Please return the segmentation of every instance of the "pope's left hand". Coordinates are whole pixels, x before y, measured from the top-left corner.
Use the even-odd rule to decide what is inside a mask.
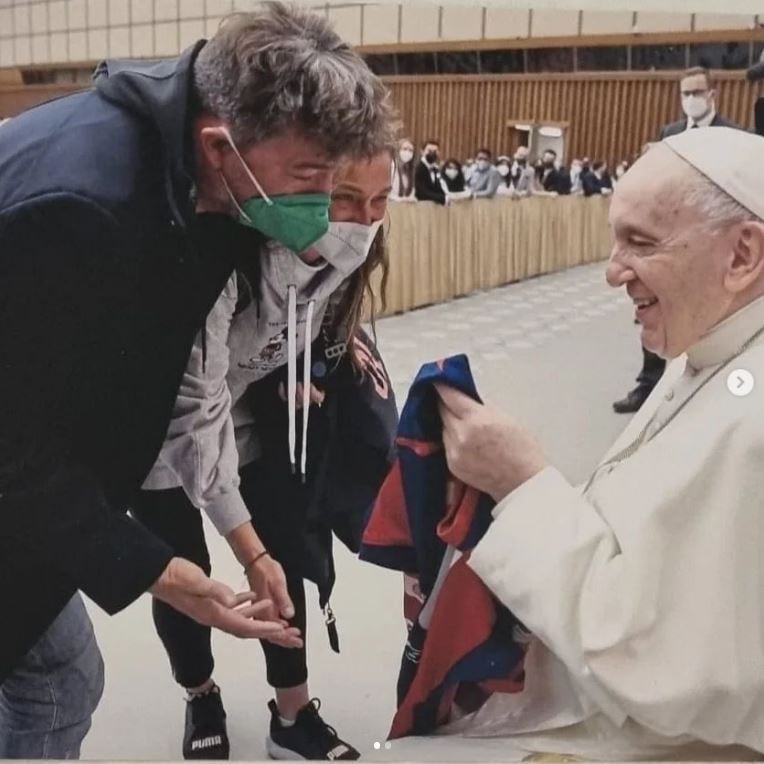
[[[475,401],[453,388],[435,385],[441,399],[440,410],[444,428],[443,437],[449,469],[453,475],[467,484],[492,496],[497,503],[522,484],[544,469],[546,462],[540,445],[534,437],[513,420]]]

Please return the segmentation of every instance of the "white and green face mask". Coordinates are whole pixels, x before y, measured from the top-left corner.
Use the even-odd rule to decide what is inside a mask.
[[[259,195],[253,195],[241,203],[237,202],[223,176],[223,182],[232,201],[239,212],[240,222],[258,230],[269,238],[279,242],[295,253],[303,252],[325,235],[329,228],[329,208],[331,201],[330,195],[321,193],[288,194],[271,197],[267,195],[244,160],[229,133],[226,137]]]

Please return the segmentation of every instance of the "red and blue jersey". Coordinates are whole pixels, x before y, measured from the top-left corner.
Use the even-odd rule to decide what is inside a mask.
[[[492,521],[493,499],[454,479],[448,472],[442,439],[442,425],[434,383],[451,386],[480,402],[467,357],[462,355],[423,366],[411,388],[400,419],[397,441],[398,457],[378,496],[363,537],[360,559],[416,576],[421,596],[404,650],[398,682],[398,705],[389,738],[429,734],[449,720],[454,703],[466,712],[477,709],[493,692],[517,692],[523,688],[523,662],[529,635],[522,625],[492,594],[467,564],[469,555]]]

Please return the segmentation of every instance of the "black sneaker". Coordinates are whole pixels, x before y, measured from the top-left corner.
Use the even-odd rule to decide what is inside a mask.
[[[183,759],[228,760],[230,748],[226,725],[226,714],[223,706],[219,688],[216,684],[210,691],[187,700],[183,746]]]
[[[266,745],[269,756],[273,759],[282,760],[358,760],[361,754],[347,743],[340,739],[334,729],[323,721],[319,714],[320,700],[314,698],[310,703],[300,710],[293,726],[286,727],[281,724],[277,704],[273,699],[268,704],[271,714],[270,734],[266,741]]]

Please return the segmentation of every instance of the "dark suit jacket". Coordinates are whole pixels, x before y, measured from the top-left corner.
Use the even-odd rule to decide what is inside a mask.
[[[555,192],[561,195],[566,195],[571,193],[572,184],[569,171],[564,168],[558,169],[553,169],[542,178],[542,185],[547,192]]]
[[[664,126],[661,130],[659,139],[662,140],[668,137],[684,132],[687,128],[688,119],[685,118],[676,122]],[[712,127],[729,127],[737,129],[744,129],[735,123],[721,116],[717,113],[710,125]]]
[[[591,171],[582,174],[581,177],[583,191],[585,196],[589,196],[601,194],[604,186],[601,180]]]
[[[424,163],[420,161],[417,166],[415,173],[415,190],[416,196],[419,201],[431,201],[443,205],[446,201],[446,197],[441,184],[441,175],[439,170],[436,170],[434,181],[431,171]]]

